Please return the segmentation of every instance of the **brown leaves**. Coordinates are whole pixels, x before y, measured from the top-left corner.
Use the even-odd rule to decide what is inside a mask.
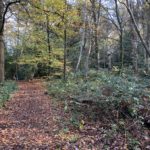
[[[6,109],[2,110],[1,109],[0,118],[0,148],[2,149],[6,148],[11,149],[18,149],[39,148],[43,146],[46,149],[53,149],[57,144],[59,140],[56,138],[54,133],[53,133],[57,128],[55,120],[52,118],[54,117],[56,113],[52,111],[51,102],[48,96],[44,94],[44,90],[43,86],[41,82],[37,82],[33,81],[35,82],[20,82],[19,85],[19,90],[13,97],[6,105]]]
[[[77,119],[79,119],[79,126],[78,128],[72,125],[69,121],[72,115],[72,103],[68,103],[68,110],[64,113],[64,104],[61,100],[54,103],[48,96],[41,82],[34,81],[30,82],[19,82],[19,90],[7,103],[5,108],[0,110],[0,149],[19,150],[27,149],[28,150],[54,150],[58,149],[67,150],[89,150],[112,149],[125,149],[130,148],[130,146],[139,140],[142,148],[149,148],[149,130],[146,130],[143,132],[142,128],[139,128],[138,124],[132,124],[131,120],[125,120],[121,129],[115,121],[115,116],[113,110],[109,115],[100,110],[94,105],[92,109],[91,105],[89,106],[81,105],[82,117]],[[91,119],[89,115],[94,112],[99,118],[95,121]],[[124,127],[129,130],[125,135]],[[132,135],[131,139],[128,138]]]

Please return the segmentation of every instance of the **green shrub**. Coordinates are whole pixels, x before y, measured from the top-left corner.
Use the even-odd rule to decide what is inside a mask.
[[[141,78],[137,76],[133,76],[129,74],[122,74],[122,76],[115,75],[110,73],[106,71],[102,71],[98,72],[91,71],[88,79],[84,80],[81,76],[80,74],[73,76],[72,74],[68,77],[68,81],[66,82],[61,81],[63,80],[55,80],[50,82],[48,86],[49,90],[49,94],[59,99],[62,98],[60,99],[66,100],[66,98],[70,98],[74,100],[80,101],[81,100],[91,100],[98,103],[100,107],[101,107],[105,110],[107,110],[111,108],[116,109],[122,111],[121,109],[126,109],[121,105],[126,104],[128,113],[132,116],[136,116],[140,105],[144,105],[142,103],[141,97],[145,94],[148,98],[150,96],[150,92],[148,92],[147,88],[150,80],[146,78]],[[108,96],[107,95],[103,95],[103,87],[107,87],[111,88],[113,92],[112,95]]]
[[[37,66],[36,65],[26,64],[22,64],[24,65],[19,65],[18,72],[18,79],[21,80],[25,80],[32,79],[34,76],[37,69]]]
[[[5,101],[9,99],[11,93],[17,89],[16,83],[11,81],[7,81],[7,82],[0,83],[0,107],[2,107],[4,105]]]

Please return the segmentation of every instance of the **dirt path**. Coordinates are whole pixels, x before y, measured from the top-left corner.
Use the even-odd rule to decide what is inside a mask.
[[[17,93],[6,103],[6,107],[5,108],[0,110],[0,150],[9,150],[13,149],[15,150],[32,149],[39,150],[37,149],[43,150],[56,149],[60,146],[59,142],[60,142],[58,138],[55,133],[56,133],[58,128],[57,124],[55,120],[55,109],[52,108],[50,98],[45,94],[45,90],[41,82],[38,81],[34,82],[22,82],[18,83],[19,85],[19,89]]]

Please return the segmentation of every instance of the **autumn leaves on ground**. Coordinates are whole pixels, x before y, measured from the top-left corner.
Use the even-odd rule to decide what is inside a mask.
[[[60,141],[56,135],[55,137],[55,132],[57,131],[58,127],[55,120],[55,115],[60,115],[55,113],[57,111],[52,108],[51,103],[48,96],[44,94],[44,89],[41,82],[20,82],[19,85],[19,91],[14,94],[11,99],[6,104],[5,108],[0,110],[0,149],[16,149],[14,150],[20,149],[18,150],[25,149],[32,149],[36,148],[43,149],[55,149],[57,145],[59,145]]]
[[[128,144],[133,144],[137,141],[127,141],[126,132],[121,126],[120,131],[116,129],[111,123],[109,117],[114,115],[110,113],[106,114],[99,109],[94,104],[90,105],[81,105],[83,111],[78,123],[78,127],[76,127],[75,117],[71,116],[73,114],[73,110],[71,102],[67,104],[71,108],[66,111],[65,107],[64,102],[59,101],[55,101],[50,98],[42,81],[35,80],[30,82],[18,82],[19,88],[17,92],[13,94],[10,100],[6,102],[4,107],[0,110],[0,150],[60,150],[93,150],[114,149],[118,150],[122,149],[127,150]],[[141,143],[140,143],[143,148],[148,148],[149,139],[147,139],[149,132],[148,130],[142,130],[135,124],[137,128],[128,121],[127,120],[126,124],[129,128],[129,132],[134,133],[134,137],[141,139]],[[90,120],[90,111],[95,111],[100,118],[95,122]],[[81,111],[81,108],[76,108],[76,111]],[[72,122],[72,124],[69,123]]]
[[[40,150],[73,149],[78,149],[74,144],[79,137],[78,131],[73,129],[69,131],[65,130],[63,121],[66,120],[63,118],[68,116],[66,115],[64,116],[64,112],[62,108],[62,103],[57,104],[52,102],[51,98],[49,97],[42,81],[37,81],[35,80],[31,82],[18,82],[19,90],[15,93],[14,93],[9,101],[5,103],[4,107],[0,111],[0,150]]]

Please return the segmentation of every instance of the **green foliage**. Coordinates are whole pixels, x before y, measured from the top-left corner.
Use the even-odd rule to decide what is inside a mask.
[[[74,100],[75,101],[81,101],[86,100],[93,101],[99,104],[99,106],[103,109],[107,110],[111,108],[116,109],[122,111],[124,111],[122,107],[124,107],[124,102],[127,106],[127,110],[129,115],[133,117],[137,116],[138,110],[141,105],[143,105],[142,102],[142,96],[144,95],[149,97],[150,93],[147,89],[148,83],[149,83],[149,79],[145,79],[135,76],[124,74],[121,76],[117,76],[109,73],[105,71],[95,72],[97,71],[90,71],[89,79],[84,80],[81,76],[82,75],[78,75],[75,77],[72,75],[69,76],[67,82],[64,82],[61,80],[50,81],[48,85],[49,90],[49,94],[54,96],[55,97],[60,99],[60,98],[64,100],[70,98]],[[109,87],[109,89],[112,89],[112,94],[108,96],[108,95],[103,94],[103,89]]]
[[[17,89],[16,83],[11,81],[7,81],[3,83],[0,83],[0,107],[2,107],[4,105],[5,101],[9,99],[11,93]]]
[[[149,101],[150,94],[149,85],[150,79],[138,76],[132,75],[132,70],[123,70],[122,75],[120,76],[113,72],[111,73],[107,71],[102,70],[98,72],[94,70],[90,70],[89,78],[84,79],[82,73],[78,72],[76,75],[71,72],[68,76],[68,80],[65,82],[61,80],[50,80],[48,84],[49,94],[59,100],[61,99],[64,104],[64,112],[68,114],[68,113],[72,112],[67,122],[69,124],[80,130],[85,130],[86,126],[89,122],[99,123],[99,121],[107,124],[109,127],[103,128],[103,137],[109,142],[114,140],[114,139],[118,140],[117,135],[121,135],[121,134],[125,135],[126,141],[125,146],[130,149],[138,149],[140,146],[140,140],[135,137],[130,132],[132,126],[137,126],[137,128],[143,127],[143,122],[144,116],[140,112],[141,108],[144,108],[144,111],[148,112],[150,104]],[[104,90],[108,88],[113,92],[109,95],[105,95]],[[146,98],[143,101],[143,95]],[[86,122],[84,125],[84,121]]]
[[[131,149],[140,149],[140,142],[136,139],[131,136],[129,132],[128,134],[128,148]]]
[[[71,5],[67,2],[60,0],[52,1],[46,0],[41,2],[37,0],[30,2],[32,3],[28,5],[24,4],[27,10],[23,9],[21,5],[14,6],[17,16],[18,20],[16,22],[16,28],[13,28],[13,24],[11,21],[7,26],[7,30],[6,37],[12,41],[12,45],[11,46],[9,40],[6,40],[8,56],[6,56],[7,64],[7,74],[8,78],[12,78],[15,73],[17,72],[16,68],[16,64],[26,73],[22,73],[21,78],[24,79],[30,77],[23,77],[29,72],[30,68],[34,65],[41,66],[41,68],[37,68],[36,76],[40,77],[43,76],[55,73],[59,73],[63,71],[64,55],[64,28],[67,28],[67,42],[71,39],[71,42],[78,33],[75,29],[75,23],[79,21],[80,18],[78,14],[79,13],[77,8]],[[70,69],[70,64],[68,64],[68,60],[72,60],[67,58],[67,69]],[[71,51],[68,48],[69,42],[67,45],[67,51]],[[30,13],[30,18],[27,14],[27,11],[29,15]],[[29,65],[29,69],[25,66]],[[45,9],[45,12],[41,10]]]
[[[25,65],[20,65],[18,69],[17,74],[19,80],[25,80],[32,79],[33,78],[35,73],[37,69],[37,66],[35,65],[27,64],[23,64]]]

